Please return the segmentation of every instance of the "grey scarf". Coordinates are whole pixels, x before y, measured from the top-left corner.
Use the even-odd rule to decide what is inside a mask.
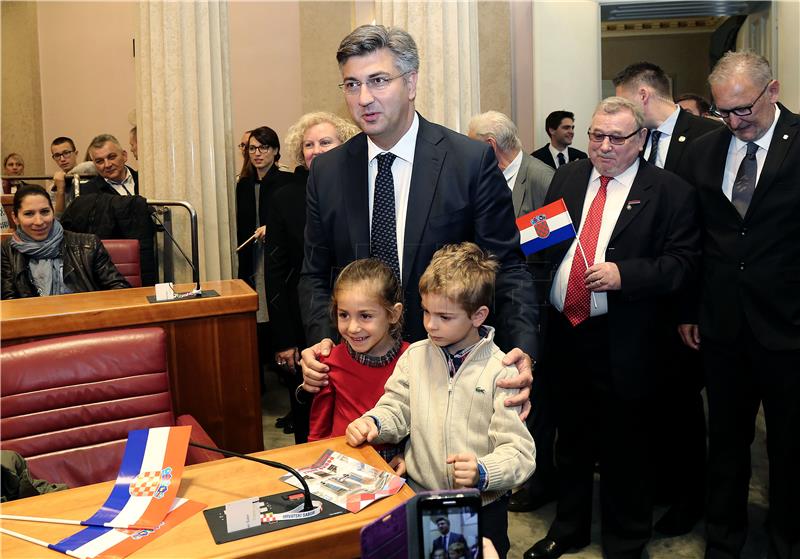
[[[63,264],[61,252],[61,246],[64,235],[63,227],[58,220],[54,220],[53,226],[47,239],[43,241],[37,241],[33,239],[20,229],[17,229],[10,242],[11,246],[18,251],[28,256],[29,260],[28,266],[31,279],[40,296],[57,295],[70,292],[63,283]]]

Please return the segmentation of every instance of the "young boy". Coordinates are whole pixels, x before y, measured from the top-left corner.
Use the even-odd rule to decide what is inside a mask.
[[[347,442],[354,447],[365,442],[396,443],[410,435],[404,453],[409,478],[428,490],[475,487],[482,491],[484,536],[492,540],[502,558],[510,548],[507,532],[507,492],[525,482],[535,469],[535,450],[533,441],[516,408],[506,408],[503,401],[518,391],[495,387],[497,379],[516,376],[516,369],[501,365],[504,354],[493,342],[494,328],[482,325],[489,312],[497,264],[474,243],[446,246],[435,253],[419,284],[425,328],[430,338],[411,345],[401,357],[385,387],[385,392],[374,408],[347,426]]]

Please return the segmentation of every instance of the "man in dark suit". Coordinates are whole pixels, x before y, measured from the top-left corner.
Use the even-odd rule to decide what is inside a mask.
[[[437,528],[441,535],[435,538],[432,545],[432,550],[441,549],[448,550],[453,543],[458,542],[462,543],[469,554],[469,546],[466,540],[462,534],[456,533],[450,531],[450,520],[446,517],[443,516],[436,519]]]
[[[559,476],[557,513],[547,535],[524,554],[526,558],[555,558],[572,549],[586,546],[590,540],[594,464],[599,461],[603,553],[608,558],[639,559],[650,536],[652,509],[648,462],[653,395],[669,380],[669,369],[664,366],[665,344],[672,329],[670,321],[671,298],[695,273],[698,256],[699,233],[696,223],[696,201],[692,187],[676,176],[639,159],[646,133],[642,111],[626,99],[611,97],[600,103],[593,116],[590,131],[589,161],[580,161],[557,170],[544,203],[563,198],[580,239],[561,243],[540,254],[542,274],[553,273],[542,363],[543,374],[552,379],[558,434],[556,453]]]
[[[126,165],[127,159],[127,153],[116,138],[110,134],[102,134],[95,137],[89,144],[88,152],[98,172],[98,176],[94,177],[80,187],[80,195],[99,193],[126,195],[139,195],[138,180],[138,173]]]
[[[656,435],[661,444],[653,460],[654,464],[657,500],[672,505],[655,525],[656,531],[673,536],[688,533],[702,516],[705,491],[706,441],[706,423],[702,394],[702,376],[700,358],[681,344],[676,327],[672,342],[675,349],[669,354],[674,360],[674,379],[661,393],[660,410]],[[672,101],[670,80],[660,66],[647,62],[640,62],[628,66],[613,78],[617,95],[626,98],[642,109],[648,133],[643,156],[650,164],[676,173],[690,151],[692,142],[704,134],[721,127],[721,122],[695,116],[682,109]]]
[[[498,332],[498,344],[507,351],[514,348],[504,361],[517,364],[521,371],[514,386],[531,385],[530,359],[524,352],[535,355],[537,338],[534,286],[521,252],[510,193],[490,147],[421,118],[414,109],[419,61],[413,38],[403,30],[367,24],[356,29],[342,41],[337,53],[346,101],[354,121],[364,131],[341,146],[315,158],[308,180],[304,262],[299,284],[299,296],[308,343],[317,344],[302,353],[305,390],[316,393],[326,380],[327,367],[316,359],[330,350],[335,336],[329,313],[331,289],[339,270],[353,260],[372,256],[385,261],[401,279],[405,300],[404,338],[414,341],[426,338],[417,283],[433,254],[441,245],[470,240],[492,253],[500,263],[493,320]],[[527,388],[509,401],[509,405],[527,404]]]
[[[574,137],[574,113],[563,110],[550,112],[545,122],[545,128],[550,140],[548,144],[530,154],[554,169],[573,161],[587,158],[587,154],[570,146]]]
[[[800,557],[800,486],[798,479],[800,456],[800,291],[800,118],[778,102],[779,87],[765,58],[748,52],[729,52],[720,59],[709,77],[717,116],[723,117],[726,127],[705,136],[690,151],[687,174],[698,192],[703,228],[703,272],[699,295],[698,320],[689,316],[680,333],[689,347],[699,348],[704,366],[709,408],[709,460],[706,553],[708,559],[739,557],[746,538],[750,455],[759,404],[763,404],[768,440],[770,510],[767,527],[771,558]]]

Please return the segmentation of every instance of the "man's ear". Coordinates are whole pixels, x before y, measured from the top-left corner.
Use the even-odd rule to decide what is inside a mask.
[[[476,310],[471,316],[470,319],[474,327],[478,327],[482,325],[488,316],[489,310],[487,306],[483,305]]]
[[[418,75],[417,71],[412,71],[404,77],[405,78],[408,90],[408,96],[409,100],[414,100],[416,96],[416,89],[417,85]]]

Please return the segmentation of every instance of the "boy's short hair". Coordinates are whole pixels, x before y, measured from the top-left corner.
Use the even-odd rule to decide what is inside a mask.
[[[420,295],[432,293],[445,296],[459,304],[470,316],[482,306],[491,306],[498,263],[490,254],[471,242],[464,242],[459,244],[447,245],[435,252],[430,263],[420,279],[419,284]]]

